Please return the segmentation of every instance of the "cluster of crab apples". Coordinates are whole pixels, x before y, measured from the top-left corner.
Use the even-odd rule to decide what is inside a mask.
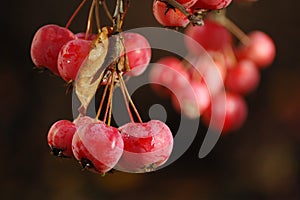
[[[52,125],[48,133],[48,143],[54,155],[62,157],[72,157],[77,159],[83,167],[99,173],[105,173],[113,169],[136,173],[141,172],[151,171],[165,163],[169,157],[171,153],[173,145],[173,137],[171,132],[166,124],[158,120],[151,120],[143,123],[139,116],[139,122],[135,122],[128,104],[128,112],[131,117],[131,122],[117,128],[110,125],[111,104],[113,91],[115,87],[119,84],[123,91],[127,90],[122,76],[125,74],[128,76],[136,76],[142,73],[150,62],[151,54],[150,46],[147,40],[141,35],[134,33],[124,33],[124,45],[128,53],[121,52],[120,57],[126,55],[127,62],[131,70],[119,70],[112,66],[107,67],[107,75],[101,79],[100,86],[105,87],[105,91],[110,91],[106,108],[101,105],[98,112],[105,111],[105,117],[101,121],[98,116],[94,118],[80,115],[73,121],[67,120],[59,120]],[[34,36],[31,48],[31,57],[36,66],[46,68],[63,78],[68,83],[76,81],[76,77],[79,72],[82,64],[89,58],[93,43],[100,39],[95,35],[87,36],[81,33],[74,34],[67,28],[51,24],[40,27]],[[129,96],[123,100],[127,102],[133,103]],[[101,104],[103,104],[106,94],[104,92]]]
[[[259,30],[253,31],[247,35],[243,35],[243,40],[237,43],[233,35],[225,25],[213,19],[208,18],[203,20],[204,26],[197,26],[189,25],[185,30],[185,45],[188,51],[188,55],[183,59],[173,56],[162,58],[154,65],[150,72],[150,81],[156,83],[153,87],[157,94],[164,97],[169,97],[175,109],[180,112],[191,118],[199,117],[205,125],[209,126],[210,124],[224,133],[235,131],[241,127],[247,118],[247,104],[244,97],[255,91],[259,85],[260,79],[260,70],[270,66],[274,59],[275,55],[275,46],[273,40],[265,33]],[[212,107],[216,107],[215,112],[216,120],[211,121]],[[218,109],[222,104],[225,104],[225,109]],[[224,94],[225,101],[221,100]],[[214,96],[214,102],[211,101]]]
[[[60,120],[54,123],[51,127],[48,134],[48,143],[52,149],[53,155],[64,157],[72,157],[77,159],[84,168],[103,174],[113,169],[119,170],[132,173],[141,173],[154,170],[166,162],[170,155],[173,147],[173,137],[171,132],[166,124],[158,120],[151,120],[145,123],[136,123],[130,122],[118,128],[108,125],[97,119],[85,116],[72,121],[66,120]]]
[[[95,95],[97,90],[89,92],[89,85],[95,83],[95,76],[98,81],[95,89],[103,88],[102,96],[96,117],[90,117],[83,111],[73,120],[59,120],[52,125],[48,133],[47,140],[53,154],[60,157],[75,158],[85,168],[95,172],[103,174],[113,169],[136,173],[152,171],[166,163],[172,153],[173,145],[173,134],[169,128],[164,122],[157,120],[143,122],[128,92],[123,76],[132,77],[141,75],[145,71],[151,60],[151,46],[145,37],[137,33],[121,31],[123,12],[121,5],[122,0],[117,0],[116,16],[109,16],[113,21],[114,26],[98,27],[98,33],[94,34],[89,28],[85,32],[73,33],[68,26],[64,27],[54,24],[48,24],[39,28],[33,38],[31,46],[31,58],[36,67],[46,69],[59,76],[68,84],[74,85],[78,82],[85,87],[81,95],[83,107],[86,106],[85,101],[89,102],[90,95]],[[244,97],[256,89],[260,80],[260,70],[268,66],[273,62],[275,55],[275,45],[271,38],[265,33],[261,31],[254,31],[246,35],[225,16],[217,17],[217,13],[209,14],[214,10],[222,9],[230,5],[231,0],[218,0],[214,1],[200,0],[153,0],[153,14],[160,24],[167,27],[183,27],[185,35],[185,47],[189,52],[185,59],[172,56],[162,58],[155,63],[150,70],[149,77],[150,82],[158,83],[152,85],[153,90],[162,96],[170,98],[174,108],[183,114],[191,118],[200,117],[204,124],[217,128],[223,133],[237,130],[245,122],[247,115],[247,105]],[[112,112],[112,96],[116,87],[121,87],[124,99],[131,121],[119,127],[111,126]],[[98,3],[104,4],[105,0],[94,0],[90,10],[98,8]],[[216,120],[211,121],[212,107],[215,107]],[[102,73],[97,75],[98,68],[103,68]],[[90,78],[85,79],[80,76],[84,73]],[[219,96],[225,97],[226,101],[218,100]],[[226,109],[217,109],[224,104]],[[112,57],[111,63],[105,62]],[[79,8],[87,1],[83,0]],[[92,21],[90,15],[88,22]],[[108,41],[104,41],[105,36]],[[84,72],[81,70],[85,66]]]
[[[169,97],[175,109],[190,118],[201,117],[202,122],[207,126],[211,125],[213,127],[224,133],[235,131],[243,125],[247,117],[248,109],[247,104],[244,97],[251,93],[258,87],[260,80],[260,70],[270,66],[275,57],[275,44],[269,35],[260,30],[256,30],[246,34],[225,15],[220,9],[224,9],[233,2],[230,0],[218,0],[214,1],[202,0],[178,0],[174,3],[172,0],[160,1],[155,0],[153,3],[153,12],[156,19],[161,25],[169,27],[180,27],[184,28],[185,40],[185,48],[189,51],[185,58],[180,58],[172,56],[160,59],[151,70],[149,79],[157,84],[152,87],[160,96]],[[213,106],[215,119],[211,121]],[[218,10],[218,12],[211,12],[214,10]],[[247,0],[243,2],[251,2]],[[209,56],[211,60],[207,59]]]

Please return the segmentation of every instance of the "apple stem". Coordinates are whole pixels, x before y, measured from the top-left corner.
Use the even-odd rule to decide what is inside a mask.
[[[97,113],[96,118],[98,119],[100,116],[103,105],[105,99],[105,95],[106,96],[109,84],[106,84],[102,95],[102,99],[101,99],[99,107]]]
[[[87,22],[86,31],[86,40],[88,37],[92,32],[92,28],[93,14],[94,9],[96,1],[97,0],[93,0],[90,8]]]
[[[224,11],[220,11],[217,13],[213,19],[217,22],[219,23],[228,29],[243,45],[248,45],[250,41],[250,40],[247,34],[243,31],[231,20],[226,16],[225,9]]]
[[[133,109],[137,117],[139,122],[141,123],[143,122],[139,114],[137,109],[132,100],[127,88],[124,80],[122,76],[119,76],[120,80],[120,84],[122,85],[121,88],[122,86],[129,102]]]
[[[97,27],[98,33],[102,32],[101,31],[101,25],[99,15],[100,17],[99,12],[99,3],[96,3],[95,10],[96,25]]]
[[[103,121],[104,122],[108,121],[107,122],[107,125],[110,126],[112,113],[112,99],[114,90],[115,78],[115,70],[112,70],[112,76],[110,81],[110,85],[109,92],[108,100],[106,108],[105,115]],[[108,120],[107,118],[108,116]]]
[[[75,17],[81,9],[86,2],[86,0],[82,0],[82,1],[72,15],[69,19],[65,27],[66,28],[68,29]]]
[[[102,5],[105,12],[108,18],[111,22],[113,22],[113,18],[108,8],[105,0],[100,0],[99,4],[100,3]]]
[[[132,113],[130,109],[126,95],[125,90],[123,86],[124,85],[120,83],[120,87],[122,92],[123,97],[127,110],[128,113],[130,118],[131,122],[134,123],[134,119],[132,115]],[[121,73],[118,73],[119,80],[122,78],[121,75],[122,77]]]
[[[123,7],[123,11],[120,22],[120,26],[122,27],[125,17],[127,14],[129,8],[129,4],[130,4],[129,0],[126,2],[125,9]]]
[[[249,44],[250,40],[246,33],[245,33],[235,24],[228,18],[226,17],[224,17],[224,24],[228,29],[231,32],[239,39],[242,44],[247,45]]]

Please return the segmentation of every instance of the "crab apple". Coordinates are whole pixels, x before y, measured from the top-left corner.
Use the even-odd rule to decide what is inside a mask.
[[[256,63],[259,68],[263,68],[269,66],[273,61],[275,57],[276,52],[276,48],[274,43],[270,36],[265,33],[261,31],[254,31],[248,34],[249,39],[249,43],[245,45],[241,45],[237,48],[236,53],[238,58],[241,59],[249,59]]]
[[[44,67],[49,69],[55,74],[59,74],[57,67],[57,60],[59,52],[62,46],[69,41],[74,39],[77,37],[71,31],[64,27],[52,24],[42,26],[42,27],[38,29],[33,38],[31,45],[31,57],[34,64],[38,67]]]
[[[232,0],[198,0],[192,7],[192,9],[202,9],[213,10],[217,10],[225,8],[231,4]]]
[[[124,42],[126,54],[128,59],[128,63],[131,71],[127,72],[126,71],[126,75],[133,76],[137,76],[143,73],[146,69],[151,59],[151,48],[149,43],[147,39],[143,36],[137,33],[126,32],[124,35]]]
[[[260,79],[260,75],[259,70],[255,64],[250,60],[241,60],[233,67],[228,70],[227,76],[225,81],[225,85],[226,89],[232,92],[233,92],[245,95],[255,90],[257,87],[259,83]]]
[[[157,61],[152,67],[149,74],[149,81],[152,83],[156,83],[152,85],[154,90],[160,95],[163,96],[169,96],[171,92],[176,93],[176,91],[180,90],[184,90],[184,89],[189,82],[188,83],[189,77],[189,76],[184,66],[179,59],[175,57],[169,56],[170,57],[165,57]]]
[[[158,120],[151,120],[145,123],[134,123],[130,122],[118,128],[122,136],[124,143],[124,151],[122,156],[115,168],[123,171],[137,173],[141,173],[156,170],[154,169],[164,164],[168,159],[172,151],[173,145],[173,137],[171,132],[168,126],[164,123]]]
[[[51,148],[52,152],[55,156],[66,157],[73,157],[72,148],[72,139],[74,134],[76,130],[75,124],[72,122],[68,120],[59,120],[53,124],[49,130],[47,137],[48,144]]]
[[[200,116],[207,109],[210,104],[210,94],[207,87],[204,82],[198,81],[192,81],[190,85],[185,88],[186,89],[181,91],[176,95],[172,95],[171,99],[174,107],[177,111],[181,112],[185,115],[191,118],[195,118]]]
[[[59,53],[57,61],[58,69],[60,76],[67,82],[72,81],[70,80],[75,80],[78,72],[82,64],[90,52],[92,41],[88,40],[80,39],[76,39],[68,42],[62,47]]]
[[[110,170],[114,167],[120,158],[123,152],[123,141],[120,133],[117,128],[107,125],[103,122],[98,120],[88,119],[84,119],[82,120],[78,120],[76,124],[77,129],[73,137],[72,144],[72,150],[75,158],[80,162],[83,167],[95,172],[102,173],[108,172]]]
[[[211,52],[206,52],[198,55],[194,55],[189,59],[190,61],[190,66],[192,66],[188,68],[188,72],[190,75],[192,81],[204,81],[208,88],[211,95],[214,95],[220,92],[220,91],[224,86],[224,81],[227,73],[227,69],[225,63],[224,57],[222,53],[213,51],[209,51]]]
[[[197,26],[189,25],[185,31],[186,36],[185,39],[185,44],[188,50],[192,53],[197,55],[203,53],[203,50],[199,48],[199,43],[205,50],[212,51],[220,51],[224,50],[227,46],[232,44],[232,36],[228,30],[223,26],[219,24],[216,22],[209,20],[206,19],[203,26]]]
[[[221,126],[222,128],[222,134],[225,134],[238,129],[243,125],[245,121],[247,116],[248,108],[246,103],[244,99],[241,95],[229,92],[225,92],[225,101],[223,101],[222,97],[221,99],[222,95],[216,96],[214,100],[212,102],[209,108],[203,113],[202,120],[205,125],[209,126],[210,122],[212,126],[212,127],[218,130]],[[212,111],[212,107],[215,115],[214,121],[211,121]],[[224,124],[220,123],[224,122]]]
[[[176,8],[168,8],[168,6],[166,2],[158,1],[159,0],[154,0],[153,5],[153,12],[154,16],[159,23],[164,26],[168,26],[173,27],[171,26],[180,27],[185,27],[189,24],[189,20],[181,11]]]

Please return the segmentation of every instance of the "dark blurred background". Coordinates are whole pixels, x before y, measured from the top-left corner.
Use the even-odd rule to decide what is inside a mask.
[[[280,200],[284,199],[295,200],[300,198],[300,85],[299,38],[300,32],[299,1],[293,0],[280,1],[260,0],[256,4],[246,5],[232,4],[228,9],[228,16],[246,32],[258,29],[266,32],[273,38],[277,47],[277,56],[272,66],[262,71],[262,79],[258,89],[246,98],[249,108],[248,118],[244,126],[239,130],[221,138],[211,153],[203,159],[199,159],[197,155],[205,132],[201,126],[197,137],[187,152],[173,164],[159,171],[147,174],[131,174],[116,172],[102,177],[87,171],[82,171],[79,165],[73,160],[57,159],[50,155],[46,140],[46,135],[51,124],[59,119],[72,119],[71,95],[65,93],[66,87],[63,80],[48,73],[35,70],[30,58],[30,46],[33,35],[38,28],[44,24],[55,23],[63,27],[81,0],[63,0],[45,1],[29,0],[27,1],[2,1],[1,6],[1,32],[0,97],[0,163],[0,190],[1,199],[45,199],[49,200],[72,199],[77,200],[108,199],[174,199],[221,200],[225,199],[250,200]],[[152,0],[133,0],[125,21],[125,29],[147,26],[159,26],[152,14]],[[86,5],[76,18],[70,28],[75,32],[84,31],[87,15],[88,5]],[[152,61],[159,58],[160,54],[155,54]],[[176,114],[173,119],[176,123]],[[172,116],[167,119],[172,121]],[[139,100],[139,105],[143,100]]]

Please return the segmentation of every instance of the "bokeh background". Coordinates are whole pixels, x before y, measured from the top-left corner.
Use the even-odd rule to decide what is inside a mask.
[[[273,38],[277,47],[277,56],[272,66],[262,71],[262,79],[258,89],[246,98],[249,108],[248,120],[241,129],[220,139],[211,153],[201,160],[197,156],[205,131],[204,127],[200,127],[198,135],[190,148],[181,158],[171,165],[159,171],[147,174],[130,174],[118,172],[102,177],[81,169],[74,160],[57,159],[50,155],[46,140],[47,132],[52,123],[60,119],[72,119],[71,95],[65,93],[66,88],[63,80],[48,73],[35,70],[30,58],[30,45],[34,32],[43,24],[54,23],[63,26],[81,0],[61,0],[47,1],[29,0],[27,1],[1,1],[1,28],[0,101],[0,183],[1,199],[42,199],[49,200],[72,199],[76,200],[111,199],[123,200],[146,199],[162,199],[221,200],[225,199],[240,200],[280,200],[284,199],[295,200],[300,198],[300,85],[299,38],[300,32],[299,1],[293,0],[280,1],[268,0],[260,0],[252,5],[232,4],[228,9],[228,16],[246,32],[258,29],[266,32]],[[147,26],[159,26],[152,14],[152,0],[133,0],[125,21],[125,29]],[[70,28],[75,32],[84,31],[88,7],[86,5],[76,18]],[[175,123],[177,115],[172,110],[167,123]],[[146,98],[137,100],[139,105],[147,104]],[[168,102],[157,97],[159,101],[168,106]],[[152,61],[158,59],[161,55],[155,54]]]

